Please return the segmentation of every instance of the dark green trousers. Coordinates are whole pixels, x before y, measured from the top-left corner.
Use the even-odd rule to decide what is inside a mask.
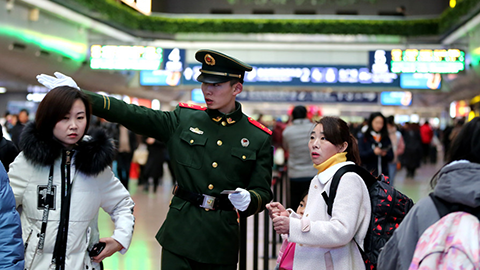
[[[164,270],[237,270],[237,264],[209,264],[197,262],[171,252],[163,248],[162,247],[162,252],[161,269]]]

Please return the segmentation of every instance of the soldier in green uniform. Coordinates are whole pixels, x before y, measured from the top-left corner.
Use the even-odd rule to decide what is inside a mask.
[[[166,143],[172,160],[174,173],[178,184],[174,189],[169,211],[165,221],[155,237],[162,246],[162,269],[168,270],[187,269],[225,269],[232,270],[237,268],[239,244],[239,217],[259,213],[272,198],[272,193],[270,188],[272,167],[271,131],[261,124],[242,113],[241,104],[236,101],[236,96],[242,92],[245,71],[251,71],[252,67],[234,58],[213,50],[199,50],[194,57],[202,63],[201,73],[196,80],[202,82],[201,88],[204,95],[207,107],[198,106],[181,103],[172,111],[160,111],[125,103],[125,102],[83,90],[92,100],[93,114],[112,122],[120,123],[136,133],[155,138]],[[55,73],[55,77],[42,74],[37,76],[38,81],[49,88],[66,85],[79,88],[71,78],[60,73]]]

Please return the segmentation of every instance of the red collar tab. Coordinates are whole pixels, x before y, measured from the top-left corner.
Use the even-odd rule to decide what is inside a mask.
[[[186,103],[179,103],[179,106],[184,108],[188,108],[192,109],[205,111],[207,108],[203,106],[197,105]]]
[[[262,130],[263,131],[269,134],[270,135],[272,135],[272,131],[259,122],[250,117],[248,117],[249,122],[251,123]]]

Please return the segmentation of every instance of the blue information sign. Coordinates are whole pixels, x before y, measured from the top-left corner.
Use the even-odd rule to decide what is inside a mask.
[[[399,87],[399,80],[397,74],[390,73],[386,74],[374,73],[370,72],[368,68],[364,66],[341,66],[337,65],[333,66],[321,65],[271,65],[260,64],[256,65],[252,65],[253,70],[245,74],[245,81],[248,85],[271,86],[340,86],[355,87],[364,86]],[[183,71],[183,84],[199,84],[196,79],[200,73],[201,66],[197,64],[191,64]]]

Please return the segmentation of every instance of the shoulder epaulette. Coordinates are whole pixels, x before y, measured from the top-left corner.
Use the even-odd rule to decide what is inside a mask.
[[[249,122],[251,123],[262,130],[263,131],[269,134],[270,135],[272,135],[272,131],[259,122],[250,117],[248,117]]]
[[[188,108],[197,110],[201,110],[205,111],[207,108],[203,106],[197,105],[186,103],[179,103],[179,106],[184,108]]]

